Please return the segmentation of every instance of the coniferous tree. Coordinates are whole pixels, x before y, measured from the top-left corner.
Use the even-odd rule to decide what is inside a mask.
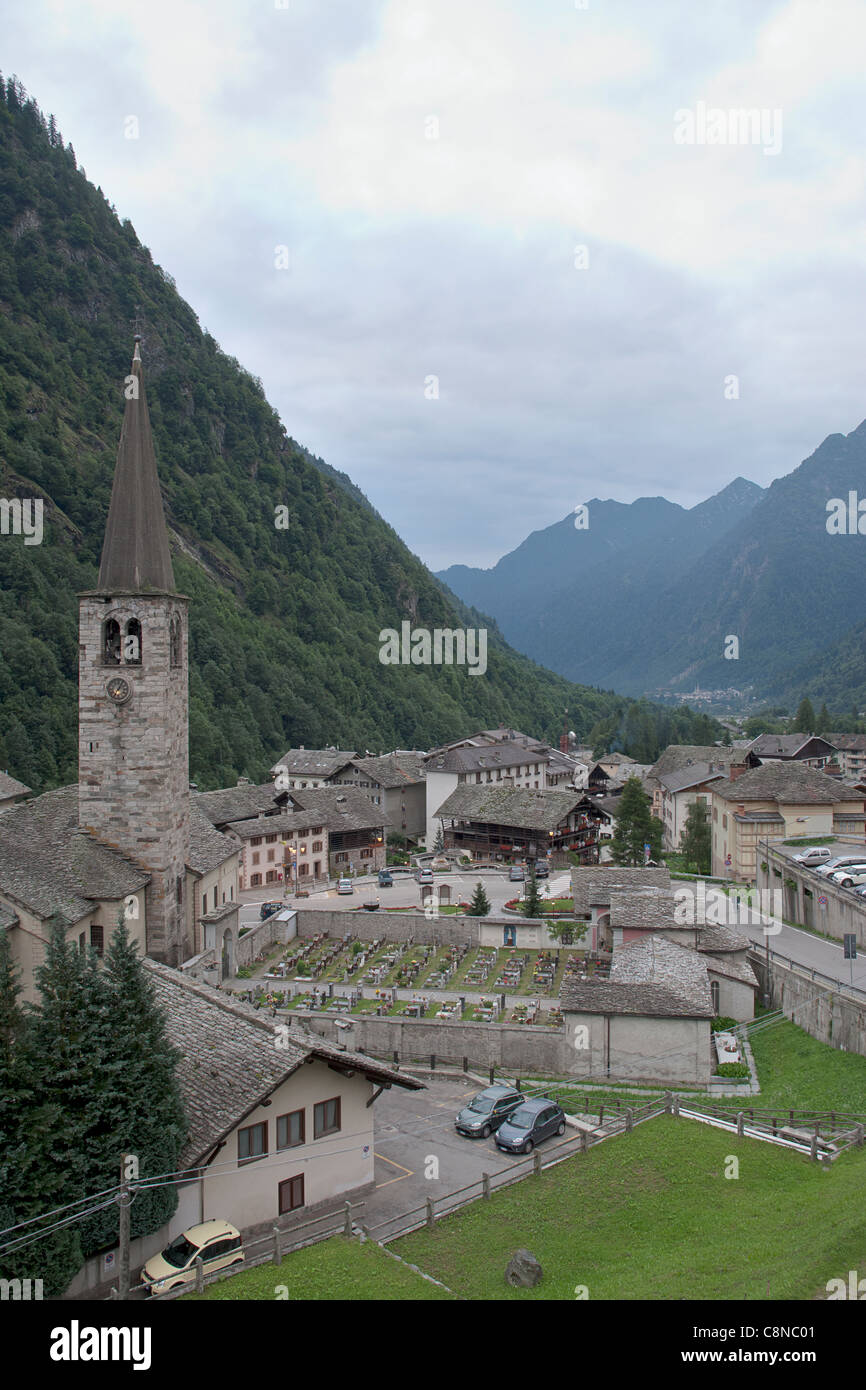
[[[539,892],[534,863],[530,868],[523,904],[523,915],[528,918],[537,918],[543,916],[543,901]]]
[[[831,717],[827,709],[826,702],[823,702],[814,724],[814,732],[818,734],[825,734],[830,730],[831,722]]]
[[[94,1186],[104,1188],[118,1180],[121,1154],[136,1155],[140,1179],[175,1172],[188,1128],[176,1075],[178,1052],[168,1041],[163,1014],[156,1000],[154,988],[134,942],[130,941],[126,922],[121,916],[106,953],[104,975],[108,1007],[105,1045],[110,1081],[104,1093],[104,1113],[110,1125],[102,1147],[102,1164]],[[177,1207],[176,1185],[139,1189],[131,1209],[131,1237],[153,1232],[167,1221]],[[99,1249],[114,1242],[117,1234],[117,1211],[109,1210],[93,1217],[84,1226],[83,1239],[87,1249]]]
[[[483,885],[481,881],[478,881],[470,903],[470,915],[481,917],[488,915],[490,911],[490,903]]]
[[[793,732],[811,733],[815,731],[816,717],[812,704],[808,697],[803,697],[795,715]]]
[[[68,1210],[47,1215],[76,1201],[82,1195],[66,1153],[67,1129],[61,1106],[44,1098],[39,1089],[40,1055],[31,1017],[23,1011],[18,1000],[20,989],[5,930],[0,930],[0,1230],[9,1232],[15,1226],[22,1228],[1,1238],[0,1243],[7,1245],[17,1238],[17,1247],[0,1252],[0,1278],[43,1280],[43,1296],[60,1297],[83,1262],[77,1221],[53,1230],[49,1228],[73,1214]]]
[[[444,837],[442,823],[439,821],[433,846],[433,852],[440,855],[444,850]]]
[[[642,865],[645,861],[644,844],[650,843],[650,858],[658,858],[661,852],[663,828],[661,821],[651,814],[651,802],[637,777],[627,779],[619,799],[614,832],[610,842],[614,863],[621,865]]]
[[[702,801],[695,801],[689,807],[680,843],[680,850],[687,868],[694,866],[697,873],[707,875],[711,870],[712,834],[707,805]]]

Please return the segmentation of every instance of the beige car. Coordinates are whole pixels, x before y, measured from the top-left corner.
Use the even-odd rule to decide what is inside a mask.
[[[233,1265],[243,1264],[245,1259],[239,1231],[230,1223],[220,1220],[212,1220],[187,1229],[158,1255],[152,1257],[145,1265],[141,1274],[141,1282],[153,1295],[165,1293],[171,1289],[194,1284],[196,1276],[196,1259],[201,1256],[205,1276]]]

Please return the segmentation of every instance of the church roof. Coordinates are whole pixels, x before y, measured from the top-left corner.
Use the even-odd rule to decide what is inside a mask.
[[[175,583],[143,381],[139,344],[137,339],[130,376],[127,380],[127,398],[118,451],[97,587],[98,592],[175,592]]]
[[[8,809],[0,817],[0,894],[45,921],[56,913],[68,926],[90,913],[97,900],[120,900],[146,886],[150,876],[78,825],[78,784],[47,793]]]
[[[204,875],[237,854],[237,846],[224,835],[215,829],[201,807],[190,796],[189,820],[190,846],[188,862],[189,868],[200,875]]]

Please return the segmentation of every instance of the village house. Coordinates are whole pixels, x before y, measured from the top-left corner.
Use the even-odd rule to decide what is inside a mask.
[[[277,1024],[242,1003],[171,968],[146,961],[158,1004],[164,1011],[168,1040],[179,1052],[177,1076],[190,1127],[179,1160],[178,1210],[163,1228],[132,1243],[132,1264],[140,1265],[187,1228],[215,1218],[233,1223],[248,1238],[271,1231],[275,1224],[288,1231],[297,1221],[360,1199],[373,1188],[375,1100],[392,1085],[408,1090],[424,1090],[423,1083],[372,1059],[348,1052],[310,1035],[302,1027]],[[70,1293],[82,1292],[100,1279],[103,1259],[93,1260],[71,1286]]]
[[[226,823],[226,833],[238,842],[241,853],[239,879],[241,891],[285,883],[309,887],[328,878],[328,832],[318,812],[303,812],[264,816]]]
[[[663,825],[663,847],[667,850],[678,850],[686,823],[690,806],[696,802],[702,803],[710,815],[710,789],[713,782],[725,779],[724,770],[713,771],[709,763],[696,763],[657,776],[659,815]]]
[[[291,748],[270,770],[271,776],[280,781],[280,789],[312,789],[328,785],[333,777],[347,767],[352,760],[358,757],[357,751],[339,750],[333,747],[325,749],[307,749],[303,747]]]
[[[407,838],[416,840],[424,836],[426,825],[426,781],[425,754],[416,751],[398,750],[380,757],[355,758],[332,775],[326,784],[330,786],[350,786],[364,791],[374,805],[383,809],[387,822]]]
[[[602,829],[611,820],[586,793],[566,788],[537,791],[519,787],[505,781],[496,785],[461,785],[437,808],[437,818],[443,826],[445,848],[460,850],[482,860],[534,859],[570,850],[590,860],[597,860]]]
[[[720,772],[725,776],[730,764],[745,762],[744,753],[723,745],[674,745],[667,747],[648,771],[643,788],[652,796],[652,814],[664,821],[661,778],[672,773],[699,765],[706,765],[711,772]]]
[[[825,737],[834,749],[834,760],[840,768],[843,781],[859,784],[866,776],[866,734],[829,734]]]
[[[863,840],[866,823],[866,802],[861,792],[797,760],[768,762],[744,772],[732,766],[729,778],[713,782],[710,789],[712,812],[712,874],[755,883],[761,843],[808,837],[838,836]]]
[[[770,761],[797,761],[816,770],[823,770],[835,761],[835,748],[828,738],[811,734],[796,733],[784,735],[770,733],[759,735],[749,744],[744,761],[751,767]]]

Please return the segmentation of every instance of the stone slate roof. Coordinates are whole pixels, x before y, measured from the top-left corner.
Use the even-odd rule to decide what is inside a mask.
[[[131,371],[137,383],[137,392],[126,400],[98,580],[97,592],[174,592],[175,584],[144,387],[139,347],[137,341]]]
[[[652,934],[628,944],[614,951],[610,972],[610,984],[663,986],[669,990],[677,1004],[701,1016],[705,1010],[713,1016],[712,1002],[708,984],[706,963],[694,949],[677,944],[660,935]]]
[[[31,789],[5,772],[0,772],[0,801],[5,799],[27,795],[31,794]]]
[[[555,829],[585,798],[585,792],[566,788],[541,790],[489,784],[458,786],[435,812],[436,818],[452,818],[526,829],[546,830]]]
[[[195,872],[203,876],[237,854],[237,847],[212,826],[202,807],[191,796],[189,821],[190,833],[190,846],[188,866]]]
[[[758,989],[758,981],[751,966],[747,961],[738,959],[732,956],[727,956],[720,960],[714,955],[706,955],[705,957],[708,973],[712,976],[718,975],[750,986],[754,989]]]
[[[525,746],[517,742],[504,741],[491,745],[487,744],[477,747],[462,747],[426,755],[427,774],[441,771],[465,773],[537,763],[546,764],[549,756],[546,748]]]
[[[834,748],[842,751],[859,752],[866,752],[866,734],[826,734],[826,739]],[[2,784],[0,784],[0,794],[2,794]]]
[[[221,1140],[308,1059],[319,1059],[340,1069],[360,1072],[379,1084],[395,1085],[414,1090],[424,1089],[424,1084],[367,1057],[340,1050],[295,1028],[279,1037],[287,1046],[277,1046],[277,1025],[248,1006],[229,999],[219,991],[185,977],[183,973],[145,958],[157,999],[165,1012],[168,1037],[180,1054],[177,1073],[190,1126],[179,1164],[184,1170],[204,1163]]]
[[[92,911],[94,900],[118,900],[145,887],[151,876],[78,825],[78,784],[47,793],[8,809],[0,818],[0,893],[44,920],[56,913],[69,926]]]
[[[708,763],[695,763],[658,776],[657,780],[670,792],[675,793],[696,786],[705,781],[723,778],[726,774],[722,771],[713,771]]]
[[[352,765],[365,775],[386,789],[422,782],[426,779],[426,768],[423,753],[393,753],[380,757],[352,758]]]
[[[289,775],[305,775],[323,778],[330,777],[359,756],[357,750],[341,750],[333,748],[318,749],[290,748],[282,758],[269,770],[275,775],[278,770],[285,769]]]
[[[800,751],[813,741],[827,744],[829,749],[833,749],[829,739],[813,734],[794,733],[785,735],[766,733],[756,737],[748,748],[750,752],[761,758],[772,758],[794,759]]]
[[[627,755],[616,752],[602,756],[598,761],[599,764],[603,763],[616,766],[624,764],[635,764],[635,759]]]
[[[669,745],[651,767],[651,775],[657,779],[676,770],[699,763],[706,763],[717,767],[728,768],[730,764],[742,761],[742,750],[714,745]]]
[[[289,831],[308,829],[315,825],[323,824],[321,814],[316,811],[302,811],[227,823],[226,829],[245,840],[266,834],[279,834]]]
[[[574,909],[577,914],[588,914],[593,906],[610,907],[612,894],[620,890],[632,891],[636,889],[655,888],[665,890],[670,888],[670,873],[666,867],[615,866],[611,865],[573,866],[571,872],[571,882],[574,899]]]
[[[386,827],[393,824],[382,808],[374,805],[367,794],[361,789],[346,785],[336,785],[328,788],[303,789],[293,788],[287,793],[288,800],[295,808],[305,812],[315,812],[318,818],[317,822],[327,826],[331,833]]]
[[[788,804],[796,803],[817,805],[857,800],[850,789],[840,785],[837,780],[798,761],[765,763],[740,775],[732,781],[728,779],[713,785],[713,793],[727,801],[740,802],[771,800]]]
[[[234,821],[269,813],[280,814],[281,806],[277,798],[283,794],[278,793],[273,783],[269,782],[261,785],[243,784],[235,787],[206,792],[199,792],[191,795],[191,805],[199,808],[214,826],[222,826]]]
[[[697,949],[702,952],[718,953],[723,952],[736,952],[751,949],[753,944],[749,938],[731,926],[711,923],[698,925],[698,944]]]

